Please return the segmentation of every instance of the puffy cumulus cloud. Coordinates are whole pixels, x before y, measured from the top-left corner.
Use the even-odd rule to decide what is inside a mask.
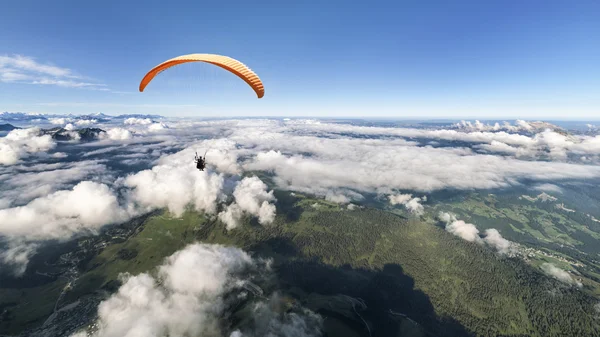
[[[424,206],[419,202],[423,201],[427,201],[425,197],[422,198],[416,197],[408,201],[405,205],[406,209],[410,212],[417,215],[422,215],[424,212]]]
[[[225,198],[223,192],[224,178],[221,174],[217,174],[206,171],[199,171],[194,169],[193,162],[183,166],[172,162],[170,165],[158,165],[149,170],[145,170],[128,176],[124,180],[124,185],[130,188],[130,200],[134,202],[139,206],[148,210],[165,207],[177,216],[181,215],[190,203],[196,210],[211,213],[216,213],[217,203]]]
[[[154,131],[158,131],[166,129],[168,129],[168,127],[166,124],[162,123],[153,123],[148,126],[148,130],[152,132]]]
[[[422,197],[412,197],[412,194],[398,194],[396,195],[391,195],[388,197],[392,205],[396,205],[400,204],[405,206],[408,211],[416,215],[422,215],[424,212],[424,207],[421,203],[422,201],[426,201],[427,199],[425,196],[421,198]]]
[[[440,212],[438,215],[438,219],[446,223],[450,223],[457,220],[456,216],[454,214],[446,212]]]
[[[16,129],[11,131],[4,137],[0,139],[0,165],[13,165],[19,162],[20,159],[32,153],[43,152],[50,150],[56,146],[56,142],[52,139],[50,135],[40,135],[40,128],[29,128],[27,129]]]
[[[498,230],[492,228],[485,231],[483,239],[479,236],[479,231],[474,224],[467,223],[462,220],[458,220],[454,214],[445,212],[440,212],[437,218],[446,223],[445,229],[450,233],[462,238],[467,241],[481,244],[485,243],[496,250],[499,254],[513,256],[517,253],[518,248],[516,244],[502,237],[502,236]]]
[[[78,232],[85,230],[95,231],[104,225],[122,221],[128,218],[129,214],[121,208],[113,191],[107,185],[86,181],[82,181],[70,190],[63,190],[55,192],[44,197],[37,198],[25,205],[0,210],[0,235],[12,238],[32,240],[57,239],[67,238]]]
[[[533,126],[527,122],[522,120],[517,120],[514,125],[506,121],[501,124],[497,122],[493,124],[486,123],[485,124],[476,119],[475,122],[467,121],[462,120],[462,121],[453,125],[459,129],[471,131],[497,131],[504,130],[512,132],[523,131],[531,131],[533,128]]]
[[[68,131],[71,131],[75,129],[75,127],[72,123],[68,123],[68,124],[64,126],[64,129]]]
[[[220,213],[219,217],[226,225],[228,229],[232,229],[238,226],[238,224],[244,212],[257,217],[260,224],[267,224],[272,223],[275,218],[276,213],[276,209],[275,205],[269,202],[276,201],[272,191],[267,192],[267,185],[254,175],[253,177],[246,177],[239,182],[235,188],[233,195],[235,201],[226,208],[226,210]]]
[[[124,120],[124,124],[129,125],[148,125],[153,123],[152,119],[148,118],[138,118],[132,117]]]
[[[408,202],[412,198],[412,194],[399,194],[395,195],[391,195],[388,197],[392,205],[404,204]]]
[[[136,276],[123,276],[124,283],[118,292],[99,305],[98,312],[99,329],[93,336],[115,337],[120,336],[188,336],[220,335],[219,316],[224,309],[223,294],[239,286],[237,275],[254,263],[244,251],[234,248],[196,244],[189,246],[167,258],[164,264],[160,266],[157,279],[146,272]],[[85,336],[84,332],[75,336]]]
[[[133,134],[129,130],[121,128],[112,128],[103,133],[101,133],[100,136],[101,139],[120,140],[128,140],[132,138]]]
[[[557,267],[553,264],[549,263],[545,263],[541,265],[541,269],[548,275],[557,279],[558,280],[567,284],[574,285],[580,287],[583,285],[579,282],[574,280],[568,272]]]
[[[95,119],[80,119],[75,122],[76,125],[82,127],[87,127],[97,123],[98,121]]]
[[[482,240],[479,235],[479,231],[474,224],[467,223],[462,220],[455,220],[450,223],[446,224],[446,231],[447,231],[470,242],[482,243]]]
[[[502,237],[498,230],[492,228],[485,231],[485,236],[483,240],[489,245],[494,248],[498,251],[498,253],[507,255],[511,256],[517,253],[517,248],[514,243]]]
[[[96,119],[84,119],[64,117],[53,117],[47,119],[51,124],[58,125],[66,125],[64,129],[70,130],[66,127],[69,127],[70,129],[74,129],[74,125],[81,127],[86,127],[97,123],[99,121]]]
[[[39,244],[33,243],[27,243],[16,240],[17,241],[10,241],[5,249],[0,250],[0,262],[11,267],[14,275],[18,277],[24,274],[26,270],[30,257],[34,255]]]
[[[64,125],[73,121],[73,119],[71,118],[60,117],[58,118],[48,118],[48,120],[51,124],[58,125]]]
[[[246,278],[259,270],[263,273],[269,273],[268,267],[261,267],[261,262],[254,260],[242,250],[218,245],[192,244],[168,257],[158,269],[155,277],[146,272],[136,276],[122,275],[123,284],[116,293],[98,306],[98,330],[91,336],[100,337],[138,336],[266,336],[269,332],[293,336],[318,336],[322,320],[319,316],[307,310],[298,313],[274,314],[268,305],[262,304],[260,299],[251,300],[244,296],[228,296],[242,293]],[[251,324],[242,324],[234,330],[230,327],[229,310],[240,305],[250,305]],[[86,336],[86,332],[79,332],[75,337]]]
[[[243,211],[240,206],[235,203],[232,203],[226,207],[226,209],[218,214],[219,219],[226,225],[226,230],[231,230],[235,228],[239,225],[239,221],[243,218]]]

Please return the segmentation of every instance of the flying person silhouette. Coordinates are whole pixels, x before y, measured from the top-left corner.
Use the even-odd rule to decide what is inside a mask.
[[[206,151],[204,157],[198,157],[197,152],[196,153],[195,158],[196,168],[201,171],[204,171],[206,164],[205,158],[206,156]]]

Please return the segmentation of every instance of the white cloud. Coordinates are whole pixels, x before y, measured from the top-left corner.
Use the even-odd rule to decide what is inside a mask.
[[[47,64],[38,63],[34,58],[20,55],[0,55],[0,82],[33,84],[44,85],[52,85],[71,88],[84,88],[103,91],[110,91],[105,84],[86,82],[82,81],[82,77],[75,74],[69,69]]]
[[[187,148],[172,155],[164,156],[159,159],[159,164],[168,164],[176,162],[186,165],[193,161],[196,151],[200,157],[206,154],[207,167],[213,167],[218,171],[228,174],[235,175],[239,174],[243,171],[238,163],[238,151],[236,148],[236,143],[230,140],[224,139],[213,139],[191,144]]]
[[[61,118],[48,118],[48,120],[51,124],[58,125],[63,125],[65,124],[73,121],[73,119],[69,118],[59,117]]]
[[[462,238],[467,241],[481,243],[482,239],[479,236],[479,230],[473,224],[467,223],[462,220],[456,220],[446,225],[446,230],[451,233]]]
[[[163,130],[168,128],[166,124],[162,123],[153,123],[149,125],[148,128],[149,131],[158,131]]]
[[[21,238],[31,240],[58,239],[65,239],[80,231],[86,230],[95,231],[104,225],[122,221],[127,219],[129,215],[119,206],[117,198],[111,189],[106,185],[83,180],[71,190],[61,190],[46,196],[35,199],[26,205],[0,210],[0,235],[12,238]]]
[[[226,209],[218,214],[219,219],[226,225],[226,230],[231,230],[239,226],[239,222],[243,216],[243,211],[240,206],[235,203],[232,203],[226,207]]]
[[[13,268],[14,275],[18,277],[23,275],[25,273],[30,257],[34,255],[39,244],[31,243],[24,243],[20,241],[16,240],[8,242],[8,247],[4,250],[0,251],[0,262]]]
[[[424,207],[421,203],[422,201],[426,201],[426,197],[412,197],[412,194],[398,194],[396,195],[392,195],[388,196],[389,200],[392,205],[396,205],[400,204],[405,206],[408,211],[416,215],[422,215],[424,212]]]
[[[10,174],[0,175],[0,184],[7,188],[0,190],[0,198],[7,198],[12,203],[23,204],[28,202],[35,198],[45,196],[60,189],[69,189],[82,180],[91,179],[108,183],[112,183],[112,179],[105,179],[104,176],[107,175],[107,167],[94,161],[79,161],[79,162],[47,164],[38,164],[30,167],[23,165],[18,165],[11,167]]]
[[[93,83],[76,81],[70,80],[62,80],[46,78],[40,78],[30,83],[32,84],[49,85],[54,85],[62,87],[73,88],[92,88],[96,90],[103,90],[106,85]]]
[[[213,333],[220,334],[219,315],[224,309],[222,295],[238,286],[238,274],[253,264],[252,260],[246,253],[238,249],[214,245],[193,244],[167,258],[164,264],[160,266],[157,279],[146,272],[136,276],[123,276],[124,283],[116,293],[98,306],[99,330],[94,336],[116,337],[121,336],[158,336],[162,335],[183,336],[204,336]]]
[[[40,135],[40,128],[29,128],[27,129],[16,129],[11,131],[4,137],[0,139],[0,165],[13,165],[19,162],[19,160],[27,156],[32,153],[43,152],[50,150],[56,146],[56,142],[52,139],[50,135]]]
[[[107,129],[106,133],[102,133],[101,132],[100,137],[104,139],[117,140],[128,140],[132,138],[133,136],[131,132],[129,130],[121,128],[112,128],[108,130]]]
[[[232,229],[237,227],[243,213],[245,212],[257,217],[260,224],[268,224],[272,223],[275,217],[276,211],[275,205],[269,202],[276,201],[272,191],[267,192],[267,185],[256,176],[243,178],[237,185],[233,193],[235,200],[225,211],[219,214],[219,218],[226,224],[228,229]]]
[[[149,118],[138,118],[132,117],[124,120],[124,124],[129,125],[148,125],[153,123],[153,121]]]
[[[500,254],[513,255],[515,254],[517,249],[514,243],[502,237],[498,230],[492,228],[485,231],[485,236],[483,240],[489,245],[496,249]]]
[[[475,225],[462,220],[458,220],[454,214],[445,212],[440,212],[437,218],[446,223],[445,229],[450,233],[462,238],[467,241],[481,244],[485,243],[496,250],[499,254],[512,256],[516,253],[518,248],[516,244],[508,240],[504,239],[497,229],[490,228],[485,231],[485,235],[483,239],[479,236],[479,231]]]
[[[579,282],[574,280],[568,272],[557,267],[553,264],[549,263],[545,263],[541,265],[541,269],[548,275],[553,277],[562,282],[580,287],[583,285]]]
[[[125,178],[124,184],[132,189],[130,199],[140,206],[149,209],[166,207],[173,213],[178,216],[182,214],[189,203],[197,210],[215,214],[218,201],[223,200],[225,196],[222,191],[225,178],[220,174],[196,170],[191,161],[185,164],[174,162],[167,164],[154,166],[151,170],[145,170]]]
[[[59,77],[70,77],[74,78],[78,77],[74,75],[70,69],[57,67],[58,66],[47,65],[41,64],[36,61],[30,57],[20,55],[16,55],[10,56],[4,55],[0,57],[0,68],[7,69],[11,68],[26,71]]]
[[[474,154],[469,149],[420,147],[409,145],[398,145],[386,140],[342,139],[320,139],[316,137],[304,137],[276,135],[271,139],[264,137],[241,145],[254,146],[258,152],[254,159],[243,164],[246,170],[263,170],[275,173],[275,181],[280,187],[302,192],[324,195],[335,189],[348,188],[363,192],[385,193],[391,189],[404,189],[427,192],[445,188],[468,189],[499,188],[517,184],[522,180],[552,181],[564,179],[583,179],[600,177],[600,168],[586,165],[549,162],[527,161],[491,155]],[[297,154],[306,151],[313,155],[309,156]],[[262,148],[274,149],[262,152]],[[239,140],[235,135],[232,139]]]
[[[97,123],[97,120],[95,119],[80,119],[82,120],[78,120],[74,123],[78,126],[89,126]]]
[[[388,197],[392,205],[403,204],[403,205],[407,203],[412,197],[412,194],[398,194],[396,195],[391,195]]]
[[[220,209],[216,206],[227,199],[225,194],[234,191],[233,203],[221,210],[220,218],[232,229],[245,213],[258,217],[264,224],[272,220],[276,209],[266,187],[247,191],[252,197],[247,199],[235,196],[234,186],[227,186],[239,178],[231,177],[253,170],[263,170],[272,173],[273,181],[282,188],[314,194],[342,204],[361,199],[363,193],[379,193],[389,195],[399,190],[423,192],[448,188],[473,189],[508,187],[528,181],[548,189],[549,182],[600,178],[600,166],[558,162],[552,160],[564,160],[563,149],[570,156],[576,151],[592,151],[587,156],[593,159],[596,137],[566,137],[544,131],[528,136],[503,132],[466,132],[454,130],[436,130],[375,128],[302,121],[248,120],[169,122],[169,128],[157,133],[148,132],[147,126],[152,124],[135,123],[113,129],[107,128],[111,123],[101,125],[109,130],[101,141],[77,145],[81,152],[91,156],[114,150],[114,155],[101,157],[98,161],[113,160],[123,163],[156,166],[128,176],[122,171],[109,172],[112,164],[101,169],[95,162],[85,164],[98,167],[89,170],[56,166],[50,156],[38,155],[35,161],[52,160],[52,164],[25,164],[0,167],[0,183],[8,187],[0,192],[3,208],[18,205],[30,206],[36,199],[50,198],[57,189],[69,190],[78,180],[92,180],[115,189],[123,187],[121,203],[117,208],[124,215],[164,207],[179,215],[187,206],[214,214]],[[478,144],[499,145],[495,141],[519,149],[535,149],[541,143],[548,153],[556,154],[541,161],[485,154],[471,150]],[[44,147],[28,140],[38,135],[34,132],[19,130],[0,140],[0,144],[12,142],[17,144],[17,161]],[[411,196],[395,200],[414,212],[422,212],[425,199]],[[194,169],[193,159],[195,150],[201,155],[207,150],[207,170],[203,173]],[[460,230],[469,227],[460,223],[451,228],[457,235],[470,233]],[[121,140],[128,147],[115,147],[111,139]],[[460,147],[454,146],[446,140],[461,140]],[[438,142],[440,147],[422,146],[432,141]],[[61,215],[50,219],[55,222],[64,220]],[[183,147],[175,154],[161,155]],[[69,160],[77,158],[77,153],[69,154]],[[472,224],[471,233],[480,234]],[[0,154],[5,157],[4,148],[0,147]],[[123,178],[113,185],[118,175]],[[40,217],[31,217],[34,224]],[[78,123],[74,120],[61,122]]]
[[[145,272],[136,276],[122,276],[124,283],[116,293],[98,306],[98,322],[99,330],[92,336],[99,337],[138,336],[221,336],[226,335],[230,323],[227,319],[226,309],[229,301],[244,301],[235,296],[226,299],[225,295],[234,292],[241,292],[245,280],[242,275],[257,268],[257,262],[240,249],[217,245],[193,244],[167,258],[158,269],[157,277]],[[231,332],[230,336],[262,336],[282,333],[287,336],[307,337],[319,335],[322,319],[317,315],[305,309],[300,313],[274,314],[268,306],[259,302],[251,304],[253,323]],[[85,332],[80,332],[77,336],[85,336]]]
[[[424,212],[424,208],[422,204],[420,203],[423,199],[416,197],[408,201],[405,205],[406,209],[410,212],[417,215],[422,215]]]

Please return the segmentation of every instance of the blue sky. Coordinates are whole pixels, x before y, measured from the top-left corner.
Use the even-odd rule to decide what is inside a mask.
[[[164,115],[229,116],[355,116],[417,118],[495,118],[600,119],[600,2],[596,1],[374,1],[151,1],[21,1],[4,2],[0,11],[0,110],[53,113],[156,113]],[[151,83],[143,94],[137,91],[140,79],[153,66],[169,58],[188,53],[214,53],[234,57],[251,67],[262,79],[266,89],[264,99],[257,99],[251,89],[232,75],[210,65],[183,65],[164,72]]]

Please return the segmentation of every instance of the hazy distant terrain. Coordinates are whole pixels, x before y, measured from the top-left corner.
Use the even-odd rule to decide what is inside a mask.
[[[600,330],[600,171],[600,137],[593,123],[558,123],[523,121],[442,121],[262,119],[193,120],[146,116],[69,115],[61,116],[4,113],[0,115],[3,131],[0,147],[0,335],[71,335],[118,336],[130,333],[203,336],[262,336],[266,334],[304,336],[596,336]],[[207,171],[196,171],[193,161],[195,152],[207,155]]]

